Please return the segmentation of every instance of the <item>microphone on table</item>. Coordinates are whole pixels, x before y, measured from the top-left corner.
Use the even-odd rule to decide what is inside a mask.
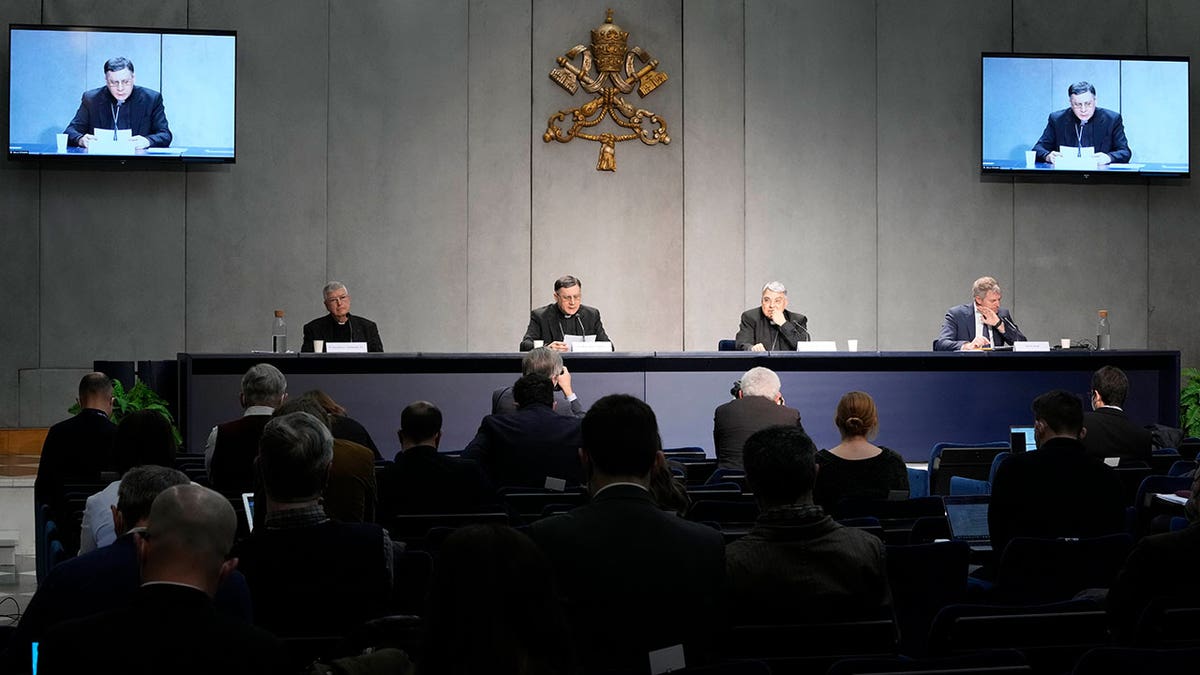
[[[113,124],[114,128],[113,133],[113,139],[114,141],[118,140],[118,131],[117,131],[119,115],[123,101],[118,99],[114,113],[114,119]]]

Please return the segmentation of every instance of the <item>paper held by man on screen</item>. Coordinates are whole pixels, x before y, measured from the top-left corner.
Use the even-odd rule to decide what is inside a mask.
[[[1055,159],[1054,165],[1055,169],[1066,170],[1093,170],[1097,168],[1097,162],[1094,156],[1094,146],[1089,146],[1080,148],[1067,146],[1059,146],[1060,156]]]
[[[579,336],[567,334],[562,337],[571,352],[613,352],[612,343],[607,341],[597,341],[595,334]]]
[[[88,145],[88,154],[133,155],[136,149],[132,139],[132,131],[128,129],[117,130],[96,128],[92,131],[95,138]]]

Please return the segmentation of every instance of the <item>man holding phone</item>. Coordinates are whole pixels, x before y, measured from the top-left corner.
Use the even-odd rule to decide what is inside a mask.
[[[1009,311],[1000,307],[1002,291],[995,278],[984,276],[973,283],[973,302],[952,307],[947,312],[939,335],[933,342],[933,350],[938,351],[971,351],[1012,345],[1016,341],[1027,340],[1013,320]]]

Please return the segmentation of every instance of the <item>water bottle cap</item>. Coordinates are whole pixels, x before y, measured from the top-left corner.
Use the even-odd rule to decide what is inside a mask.
[[[1099,310],[1099,316],[1102,317],[1107,317],[1108,315],[1108,310],[1104,309],[1100,309],[1102,310]]]
[[[284,316],[284,310],[274,310],[274,316],[277,318],[283,318]]]

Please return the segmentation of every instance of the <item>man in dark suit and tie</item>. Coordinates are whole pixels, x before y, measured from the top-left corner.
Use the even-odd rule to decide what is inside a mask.
[[[559,592],[564,596],[581,664],[586,664],[586,670],[634,672],[646,669],[648,651],[683,644],[689,667],[703,661],[704,648],[719,627],[718,599],[724,580],[724,547],[721,532],[661,510],[648,488],[652,473],[665,463],[655,414],[647,404],[629,395],[609,395],[594,403],[583,420],[581,458],[587,473],[592,502],[564,514],[539,520],[530,527],[530,534],[547,555],[555,572]]]
[[[1005,346],[1011,346],[1014,342],[1027,340],[1013,320],[1009,311],[1000,307],[1003,292],[996,280],[988,275],[976,280],[973,285],[973,302],[953,307],[947,311],[939,336],[933,341],[933,350],[938,351],[968,351]]]
[[[605,332],[599,310],[590,306],[582,305],[582,283],[577,277],[566,275],[556,280],[554,287],[555,302],[531,311],[529,324],[520,345],[520,351],[528,351],[538,346],[535,342],[542,342],[544,346],[557,351],[569,351],[568,335],[581,340],[592,335],[595,341],[612,342]]]
[[[1084,426],[1087,432],[1081,441],[1089,454],[1100,458],[1113,457],[1135,460],[1149,461],[1152,451],[1152,436],[1150,431],[1132,422],[1122,408],[1126,399],[1129,386],[1128,377],[1120,368],[1105,366],[1095,372],[1092,377],[1091,405],[1093,410],[1084,414]]]
[[[281,644],[273,636],[244,622],[226,618],[215,610],[212,598],[222,580],[236,569],[237,559],[227,559],[236,530],[236,516],[228,500],[212,490],[192,484],[169,487],[154,499],[145,531],[135,535],[141,567],[141,584],[130,606],[62,624],[51,631],[40,645],[38,672],[52,675],[59,673],[281,673]]]
[[[379,478],[380,514],[385,518],[400,514],[473,512],[494,502],[494,492],[477,462],[441,455],[438,450],[443,418],[441,411],[434,404],[424,401],[416,401],[402,410],[399,437],[401,452],[382,471]]]
[[[1125,135],[1121,114],[1114,111],[1097,107],[1096,89],[1087,81],[1079,81],[1067,87],[1070,107],[1050,114],[1045,130],[1033,149],[1037,154],[1037,161],[1054,164],[1061,155],[1059,147],[1080,148],[1093,147],[1092,157],[1098,167],[1113,163],[1128,163],[1132,155]]]
[[[714,412],[714,445],[719,467],[739,470],[743,469],[742,449],[747,439],[756,432],[771,426],[785,425],[802,429],[799,412],[793,408],[786,406],[781,391],[781,385],[779,375],[764,367],[755,367],[746,372],[738,382],[737,398],[718,407]]]
[[[478,461],[495,487],[545,487],[547,478],[564,479],[568,485],[578,485],[584,482],[577,456],[580,445],[580,419],[556,415],[552,381],[543,374],[532,373],[523,376],[514,384],[513,395],[518,408],[517,412],[484,417],[476,435],[464,451],[464,457]]]

